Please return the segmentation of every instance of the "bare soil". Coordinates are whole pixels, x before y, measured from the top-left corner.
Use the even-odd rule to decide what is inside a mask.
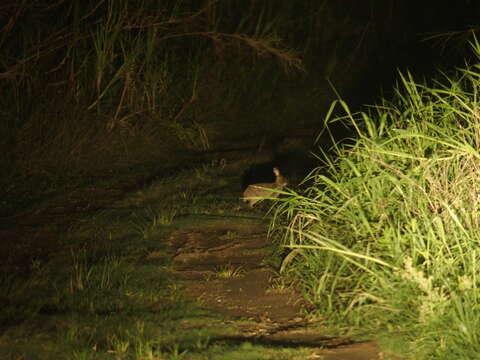
[[[169,239],[171,245],[176,251],[174,259],[174,268],[177,278],[183,283],[185,295],[189,298],[200,301],[203,307],[222,314],[231,320],[231,324],[240,330],[241,336],[230,340],[247,341],[273,346],[296,347],[311,347],[316,358],[326,360],[375,360],[384,358],[373,341],[357,343],[347,338],[339,339],[322,336],[321,331],[317,325],[310,323],[304,315],[304,310],[307,305],[299,293],[290,287],[279,286],[275,281],[277,274],[264,260],[271,255],[273,250],[264,225],[226,223],[219,225],[209,225],[178,229],[172,232]]]

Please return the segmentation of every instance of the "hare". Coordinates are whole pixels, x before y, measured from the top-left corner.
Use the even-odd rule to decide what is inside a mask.
[[[278,168],[274,167],[273,172],[276,178],[275,182],[271,183],[260,183],[249,185],[243,193],[242,201],[247,202],[251,208],[256,203],[262,200],[267,197],[278,197],[279,193],[272,190],[280,190],[288,184],[287,179],[283,176],[281,174]]]

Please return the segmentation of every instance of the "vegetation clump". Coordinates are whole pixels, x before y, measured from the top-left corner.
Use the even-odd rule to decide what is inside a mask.
[[[408,343],[408,350],[418,358],[445,359],[474,359],[480,351],[479,302],[480,292],[478,275],[480,270],[479,233],[480,215],[478,207],[480,191],[480,124],[479,107],[480,73],[477,65],[465,67],[431,86],[415,83],[411,75],[403,74],[393,102],[383,101],[366,112],[352,114],[344,101],[334,102],[326,119],[328,123],[343,121],[356,130],[357,137],[347,145],[335,144],[332,157],[326,156],[325,165],[312,172],[306,180],[307,187],[303,195],[294,193],[279,206],[276,219],[283,216],[289,221],[283,244],[292,250],[283,262],[283,272],[299,278],[308,297],[316,306],[317,311],[338,328],[342,324],[355,325],[360,333],[367,328],[387,330],[401,336],[403,342]],[[335,117],[331,115],[335,106],[341,106],[347,115]],[[476,55],[480,57],[480,44],[475,40],[472,45]]]

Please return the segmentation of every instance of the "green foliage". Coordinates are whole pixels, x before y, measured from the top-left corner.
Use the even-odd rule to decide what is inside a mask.
[[[334,101],[326,122],[342,121],[355,129],[357,136],[352,142],[334,145],[334,155],[325,159],[324,165],[313,171],[305,181],[306,189],[302,196],[292,192],[290,198],[281,201],[275,221],[288,221],[283,244],[292,250],[284,259],[283,272],[299,278],[309,299],[315,304],[318,311],[337,327],[344,323],[357,326],[359,333],[367,328],[402,332],[414,358],[457,359],[475,359],[480,349],[478,345],[479,254],[479,224],[478,197],[480,193],[478,178],[480,159],[478,96],[480,77],[477,66],[472,66],[437,81],[433,87],[415,83],[410,75],[401,75],[401,83],[393,102],[384,101],[366,113],[352,114],[344,101]],[[330,118],[334,106],[341,106],[347,116]],[[477,45],[473,47],[480,58]]]

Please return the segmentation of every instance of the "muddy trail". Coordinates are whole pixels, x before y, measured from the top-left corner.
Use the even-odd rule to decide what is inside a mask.
[[[240,344],[246,341],[269,346],[294,348],[299,347],[312,348],[312,358],[327,360],[368,360],[383,359],[382,355],[374,342],[356,342],[348,338],[331,338],[323,336],[319,327],[309,323],[303,311],[307,305],[299,294],[289,287],[275,286],[278,276],[273,268],[265,261],[273,252],[271,243],[267,238],[267,227],[263,224],[256,225],[227,222],[215,225],[209,224],[175,230],[169,236],[170,245],[175,249],[173,264],[175,275],[183,285],[186,296],[199,301],[203,308],[222,314],[231,326],[235,327],[242,335],[229,338],[215,339]]]

